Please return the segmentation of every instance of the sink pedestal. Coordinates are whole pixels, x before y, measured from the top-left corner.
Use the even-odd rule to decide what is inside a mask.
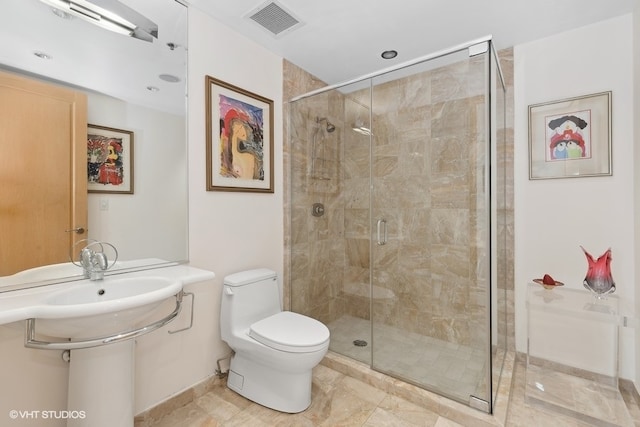
[[[135,340],[129,340],[105,346],[74,350],[71,351],[71,356],[69,376],[68,401],[67,407],[69,412],[67,427],[132,427],[134,416],[134,373],[135,365],[134,352]]]

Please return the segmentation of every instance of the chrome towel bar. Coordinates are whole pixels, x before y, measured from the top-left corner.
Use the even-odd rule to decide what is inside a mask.
[[[99,337],[86,339],[79,341],[61,341],[55,342],[41,341],[36,339],[36,319],[30,318],[26,320],[25,340],[24,346],[30,348],[54,350],[70,350],[96,347],[115,343],[132,339],[151,332],[167,324],[177,317],[181,310],[182,304],[183,290],[175,295],[176,301],[175,309],[167,316],[155,322],[140,328],[105,337]]]
[[[168,330],[168,334],[173,334],[181,332],[192,328],[194,319],[195,294],[191,292],[183,292],[184,297],[185,296],[191,296],[191,303],[190,318],[190,322],[188,326],[175,330]]]

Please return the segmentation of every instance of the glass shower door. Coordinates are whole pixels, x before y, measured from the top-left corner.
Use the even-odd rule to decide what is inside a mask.
[[[291,213],[290,262],[291,310],[316,318],[326,324],[331,332],[330,350],[367,364],[371,361],[370,289],[370,137],[365,130],[369,123],[370,86],[369,81],[348,85],[293,102],[289,105],[290,113],[291,199],[289,208]]]
[[[489,237],[488,172],[487,55],[469,56],[469,50],[465,50],[375,78],[372,84],[371,101],[372,124],[371,273],[372,368],[467,404],[489,411],[490,392],[489,275]]]

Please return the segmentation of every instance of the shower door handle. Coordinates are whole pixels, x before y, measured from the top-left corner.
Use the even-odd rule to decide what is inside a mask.
[[[387,231],[387,223],[385,219],[379,219],[377,222],[377,244],[380,245],[386,245],[388,236]]]

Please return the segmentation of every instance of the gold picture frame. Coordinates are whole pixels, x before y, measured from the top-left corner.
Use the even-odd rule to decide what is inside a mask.
[[[273,101],[269,99],[209,76],[205,76],[206,114],[206,159],[207,191],[225,191],[274,193],[273,156]]]

